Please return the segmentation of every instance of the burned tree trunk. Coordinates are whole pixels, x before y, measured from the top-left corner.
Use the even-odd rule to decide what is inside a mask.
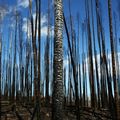
[[[74,58],[73,60],[72,48],[70,44],[70,39],[67,26],[65,16],[63,15],[64,24],[67,36],[68,42],[68,47],[70,51],[70,55],[71,63],[73,70],[73,75],[75,87],[75,101],[76,109],[77,113],[76,111],[77,120],[81,119],[80,118],[80,115],[79,102],[78,87],[78,84],[76,74],[76,68]]]
[[[13,76],[12,89],[12,102],[14,102],[15,98],[15,90],[16,76],[15,68],[16,66],[16,48],[17,34],[17,27],[18,17],[17,13],[18,14],[16,10],[16,17],[15,30],[15,35],[14,48],[14,57],[13,70]]]
[[[1,75],[1,60],[2,48],[2,40],[1,36],[2,37],[0,32],[0,112],[1,114],[1,103],[2,97],[2,93],[1,82],[2,84]],[[0,119],[1,119],[1,115],[0,114]]]
[[[53,88],[53,102],[52,115],[52,119],[55,120],[63,120],[63,98],[64,100],[63,95],[63,47],[62,43],[63,43],[62,41],[63,37],[62,39],[63,27],[63,15],[62,0],[54,0],[54,12],[55,20],[54,37],[54,71],[53,75],[54,73]]]
[[[50,105],[49,104],[49,77],[50,79],[49,74],[49,57],[50,59],[49,55],[49,52],[50,48],[49,50],[50,46],[49,44],[50,42],[50,0],[48,0],[48,22],[47,35],[46,48],[46,106]]]
[[[117,84],[116,73],[115,58],[115,52],[114,45],[113,36],[113,32],[112,17],[112,10],[111,6],[112,8],[111,4],[111,0],[108,0],[108,7],[109,19],[109,23],[110,35],[110,39],[111,51],[112,57],[111,55],[112,59],[112,72],[114,84],[114,100],[115,104],[116,114],[114,117],[114,119],[119,120],[120,120],[120,116],[119,111],[120,113],[119,102],[119,97]]]
[[[34,96],[36,101],[37,93],[37,54],[36,41],[36,37],[37,23],[37,14],[36,14],[35,23],[35,31],[34,28],[34,22],[32,12],[32,2],[33,1],[29,0],[29,6],[30,14],[31,28],[32,36],[32,40],[33,54],[34,68]],[[36,13],[37,13],[38,9],[37,5],[36,8]]]

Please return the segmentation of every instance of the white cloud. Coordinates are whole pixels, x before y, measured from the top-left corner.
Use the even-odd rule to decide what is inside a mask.
[[[45,26],[41,28],[41,34],[42,36],[46,36],[47,34],[47,26]]]
[[[47,17],[44,13],[44,16],[42,13],[41,20],[41,25],[42,27],[47,25]],[[36,13],[33,13],[33,18],[35,23],[35,21]]]
[[[112,69],[111,68],[112,68],[112,59],[111,59],[111,53],[108,54],[108,58],[107,58],[107,64],[109,64],[108,66],[108,69],[112,73]],[[97,55],[98,68],[97,69],[98,69],[99,77],[100,77],[100,67],[101,67],[101,63],[100,63],[100,54]],[[89,66],[88,66],[88,60],[90,59],[87,57],[85,58],[85,63],[87,68],[86,68],[86,71],[85,71],[87,75],[89,74],[89,69],[88,68]],[[64,67],[66,67],[68,69],[68,66],[69,66],[69,61],[68,58],[67,59],[64,59],[63,63],[64,63]],[[95,71],[95,57],[93,56],[93,67]],[[120,62],[119,62],[120,61],[120,53],[117,53],[118,56],[118,63],[120,65]],[[82,71],[82,63],[80,63],[81,65],[80,66],[81,66],[81,71]],[[82,72],[81,72],[81,75],[83,75]],[[118,66],[115,66],[118,67]],[[109,63],[110,63],[110,64]],[[110,65],[110,66],[109,66]],[[118,68],[119,69],[119,68]]]
[[[29,5],[29,0],[18,0],[18,4],[17,2],[18,6],[19,7],[27,8]]]
[[[41,34],[42,38],[43,36],[47,36],[47,19],[46,15],[42,15],[41,20]],[[29,31],[31,29],[30,23],[29,19],[28,21],[27,18],[24,18],[23,21],[23,32],[27,33],[27,20],[29,25],[28,28],[29,26]],[[52,35],[53,37],[53,31],[54,27],[52,26],[51,25]],[[33,16],[34,22],[35,24],[35,16],[36,16],[34,12]],[[31,32],[31,31],[28,32],[32,33]],[[29,35],[30,35],[30,34],[29,33]]]
[[[47,19],[46,15],[43,15],[41,21],[41,26],[43,26],[47,23]]]
[[[31,27],[30,20],[26,19],[28,18],[23,18],[23,27],[22,28],[23,32],[27,33],[28,31],[28,36],[30,39],[31,35]],[[27,26],[28,26],[28,27],[27,28]]]
[[[107,64],[109,64],[108,67],[108,71],[110,71],[112,75],[112,64],[111,53],[109,53],[107,57]],[[100,69],[101,65],[100,60],[100,54],[97,55],[98,68],[99,78],[101,76],[100,73]],[[119,63],[120,59],[120,53],[119,52],[117,53],[118,59],[118,63],[120,66],[120,61]],[[93,55],[93,67],[95,71],[95,57]],[[87,67],[87,68],[89,67],[88,64],[88,56],[85,60]],[[86,71],[87,74],[89,74],[88,68],[87,70]],[[116,65],[116,67],[117,67],[117,66]],[[119,69],[119,68],[118,67],[118,69]]]
[[[68,58],[66,59],[64,59],[63,63],[64,67],[68,67],[69,66],[69,62]]]
[[[7,15],[8,11],[6,7],[2,6],[0,6],[0,21],[3,21],[4,17]]]

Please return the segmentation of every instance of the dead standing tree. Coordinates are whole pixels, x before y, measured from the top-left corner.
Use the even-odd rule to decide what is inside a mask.
[[[15,27],[15,36],[14,40],[15,38],[14,45],[14,59],[13,63],[14,61],[13,66],[13,75],[12,78],[13,76],[12,89],[12,102],[14,102],[15,98],[15,88],[16,78],[16,74],[15,70],[16,66],[16,46],[17,36],[17,32],[18,18],[18,14],[16,10],[15,13],[16,11],[15,16],[16,20]]]
[[[71,66],[72,64],[73,74],[75,89],[75,101],[76,109],[77,113],[76,111],[77,120],[81,119],[80,118],[80,115],[79,102],[78,87],[78,85],[76,73],[77,73],[76,70],[75,61],[73,56],[72,49],[70,42],[70,38],[67,26],[65,16],[63,15],[64,24],[67,37],[68,43],[68,47],[70,52]]]
[[[99,110],[100,106],[100,88],[99,79],[98,66],[97,53],[96,47],[95,34],[94,22],[93,11],[93,6],[92,8],[93,4],[93,0],[91,0],[91,5],[92,19],[92,26],[93,40],[94,49],[95,63],[96,76],[97,86],[97,97],[98,101],[97,102],[98,104],[97,105]]]
[[[1,65],[1,61],[2,49],[2,39],[1,26],[1,22],[2,16],[0,11],[0,112],[1,114],[1,103],[2,93],[1,82],[2,84],[1,75],[1,67],[2,69]],[[0,119],[1,119],[1,115],[0,114]]]
[[[19,69],[20,73],[20,87],[21,93],[21,97],[23,97],[23,68],[24,70],[23,63],[23,34],[22,29],[23,25],[22,27],[23,23],[22,16],[20,16],[19,19],[19,23],[18,28],[19,26],[18,30],[19,28],[19,61],[20,71]]]
[[[109,19],[109,23],[110,37],[111,52],[112,56],[111,54],[112,64],[112,71],[114,86],[114,100],[115,104],[116,116],[115,114],[114,119],[119,120],[120,120],[120,113],[119,115],[120,110],[119,105],[119,96],[118,91],[117,80],[116,73],[115,58],[115,51],[114,44],[113,35],[113,31],[112,16],[112,7],[111,0],[108,0],[108,9]]]
[[[41,66],[40,64],[41,62],[41,55],[40,57],[41,53],[41,0],[38,0],[38,87],[37,85],[38,89],[38,97],[39,95],[38,100],[40,97],[40,92],[41,78],[41,68],[40,70]],[[39,99],[38,101],[40,101]],[[40,104],[40,103],[39,102],[39,104]],[[38,109],[38,111],[39,111],[39,110]]]
[[[54,37],[54,69],[53,76],[54,74],[53,83],[53,95],[52,100],[53,98],[52,114],[52,120],[63,120],[63,98],[64,100],[63,91],[63,44],[62,46],[63,42],[62,40],[63,38],[62,39],[63,35],[62,37],[63,29],[63,15],[62,0],[54,0],[54,14],[55,20]]]
[[[0,33],[0,113],[1,111],[1,105],[2,95],[1,82],[2,84],[1,77],[1,61],[2,49],[2,40],[1,36],[2,38],[1,34],[1,30]],[[1,120],[1,116],[0,114],[0,118]]]
[[[38,60],[41,60],[40,59],[40,38],[41,34],[40,29],[41,25],[40,24],[42,23],[39,23],[41,18],[41,13],[40,15],[41,9],[41,1],[39,0],[35,0],[36,10],[35,23],[34,20],[32,12],[32,2],[33,1],[29,0],[29,4],[30,18],[31,25],[32,39],[33,56],[34,74],[34,98],[35,106],[31,120],[32,118],[33,120],[37,112],[37,119],[39,120],[40,118],[40,101],[39,103],[40,98],[39,100],[40,95],[40,64],[39,62],[41,61],[38,61],[37,60],[37,48],[36,44],[37,36],[37,30],[39,27],[38,34],[38,38],[39,36],[38,41],[39,45],[38,48],[39,46],[39,51]],[[39,71],[37,71],[37,67],[38,69]],[[38,79],[38,75],[39,73],[39,77]],[[37,62],[38,62],[39,64],[37,64]],[[39,65],[39,68],[38,66]]]
[[[88,52],[89,60],[88,58],[89,64],[89,75],[90,85],[91,99],[91,106],[94,110],[96,102],[95,99],[95,88],[94,83],[95,85],[94,76],[93,61],[92,54],[93,56],[92,45],[92,38],[91,34],[90,19],[90,15],[89,4],[87,0],[86,3],[86,11],[87,15],[86,13],[87,21],[87,28],[88,32],[87,30],[88,36]],[[88,11],[87,9],[88,7]]]
[[[36,41],[36,37],[37,23],[37,15],[36,13],[35,23],[35,27],[34,25],[34,21],[32,13],[32,2],[33,1],[29,0],[29,4],[30,16],[31,27],[32,37],[32,41],[33,53],[33,57],[34,61],[33,59],[34,63],[34,98],[36,101],[37,93],[37,52]],[[36,12],[37,14],[37,10],[38,10],[36,5]]]
[[[46,48],[46,53],[45,51],[46,55],[46,66],[45,64],[46,68],[45,71],[46,69],[46,106],[50,105],[49,104],[49,77],[50,79],[49,74],[49,68],[50,62],[49,61],[50,57],[49,56],[50,44],[49,46],[50,40],[50,0],[48,0],[48,22],[47,35]]]

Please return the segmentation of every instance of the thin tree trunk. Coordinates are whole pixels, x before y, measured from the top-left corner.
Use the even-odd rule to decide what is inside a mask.
[[[108,0],[108,7],[109,19],[109,23],[110,35],[110,39],[111,51],[112,57],[111,55],[112,59],[112,72],[114,84],[114,99],[115,103],[116,115],[115,114],[114,119],[119,120],[120,120],[120,116],[119,112],[120,114],[119,101],[118,88],[117,84],[116,73],[115,58],[115,52],[113,51],[115,51],[114,47],[113,34],[112,18],[112,11],[111,4],[111,0]]]
[[[48,22],[47,35],[46,48],[46,106],[50,105],[49,104],[49,77],[50,79],[49,74],[49,57],[50,59],[49,55],[49,52],[50,48],[49,50],[50,46],[49,44],[50,42],[50,0],[48,0]]]
[[[39,8],[38,18],[38,22],[39,20],[38,25],[38,95],[40,99],[40,87],[41,83],[40,85],[41,81],[41,68],[40,70],[41,66],[40,63],[41,61],[40,56],[41,58],[40,54],[41,56],[41,0],[38,0],[38,6],[39,4],[38,10]]]
[[[95,63],[96,76],[97,86],[97,90],[98,104],[98,108],[100,108],[100,90],[99,81],[98,68],[97,55],[96,47],[95,44],[96,46],[95,37],[94,24],[93,10],[92,5],[93,7],[93,1],[91,0],[91,7],[92,11],[91,9],[92,13],[92,22],[93,36],[93,41],[94,49]]]
[[[31,26],[32,36],[32,40],[33,54],[34,68],[34,95],[35,99],[34,100],[38,99],[37,98],[37,77],[38,79],[37,74],[37,54],[36,41],[36,36],[37,22],[37,15],[38,11],[37,13],[38,8],[36,8],[36,13],[35,26],[35,31],[34,28],[34,22],[32,12],[32,4],[31,0],[29,0],[29,6],[30,14]]]
[[[15,96],[15,89],[16,77],[15,79],[16,75],[15,69],[16,65],[16,43],[17,39],[16,41],[17,37],[17,21],[18,23],[17,18],[18,20],[17,16],[18,18],[17,14],[17,10],[16,12],[16,17],[15,30],[15,42],[14,46],[15,44],[14,49],[14,57],[13,70],[13,77],[12,90],[12,102],[14,102]]]
[[[64,15],[63,16],[64,24],[67,36],[68,41],[68,45],[70,52],[71,63],[73,70],[73,75],[75,87],[75,101],[76,109],[77,113],[76,111],[77,120],[81,119],[80,118],[80,114],[79,103],[78,88],[78,84],[77,81],[76,77],[77,79],[76,74],[76,69],[75,62],[73,58],[72,49],[70,43],[70,39],[67,27],[66,21]]]
[[[0,34],[0,112],[1,114],[1,105],[2,97],[2,93],[1,82],[2,84],[1,75],[1,67],[2,69],[1,64],[1,60],[2,48],[2,37],[1,39],[2,36]],[[0,119],[1,119],[1,115],[0,114]]]

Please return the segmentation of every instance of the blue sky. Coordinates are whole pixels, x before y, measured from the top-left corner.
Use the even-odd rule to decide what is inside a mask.
[[[7,13],[4,17],[3,24],[2,29],[3,27],[3,37],[4,39],[3,44],[6,43],[8,44],[6,45],[4,45],[6,50],[9,46],[9,45],[8,29],[10,25],[12,28],[15,23],[14,18],[11,17],[12,13],[12,12],[15,8],[19,10],[21,12],[23,19],[23,30],[24,34],[26,32],[27,22],[27,18],[29,10],[28,11],[28,6],[29,0],[0,0],[0,6],[4,5]],[[84,5],[85,0],[70,0],[71,1],[71,12],[74,22],[74,28],[76,31],[77,34],[77,13],[79,13],[80,17],[80,40],[82,39],[81,32],[81,26],[83,22],[85,19],[85,3]],[[108,15],[108,11],[107,0],[99,0],[100,2],[101,9],[102,13],[102,18],[103,26],[105,31],[106,47],[110,53],[110,48],[109,31],[109,26]],[[47,0],[41,0],[42,2],[42,19],[41,17],[42,24],[41,22],[42,27],[41,32],[42,30],[42,49],[44,47],[46,39],[47,31]],[[118,12],[118,5],[120,5],[120,4],[118,4],[120,1],[118,0],[112,0],[112,7],[113,13],[116,13],[117,26],[118,38],[120,38],[120,20]],[[67,22],[68,24],[69,22],[69,7],[68,0],[63,0],[63,6],[65,15]],[[52,22],[52,28],[54,28],[53,25],[54,27],[53,20],[54,22],[53,13],[53,0],[51,0]],[[64,45],[66,48],[67,50],[67,46],[66,43],[67,43],[66,39],[66,35],[64,33]],[[68,66],[68,61],[65,57],[65,59],[64,63],[67,68]],[[82,54],[82,44],[80,44],[80,51]],[[35,8],[33,7],[33,16],[35,12]],[[95,15],[95,8],[93,6],[94,13],[94,17]],[[43,49],[42,50],[42,57],[44,53],[44,49]],[[96,44],[97,49],[98,51],[98,44]],[[33,1],[33,5],[34,7],[34,0],[31,1]],[[6,56],[7,58],[7,54],[3,54]],[[118,50],[120,51],[120,47]],[[96,24],[95,27],[96,29]],[[68,74],[67,72],[66,74]],[[114,21],[113,22],[114,24]]]
[[[7,7],[5,8],[9,10],[9,12],[16,7],[17,7],[18,10],[21,11],[23,18],[27,17],[28,15],[28,6],[29,0],[0,0],[0,5],[3,5]],[[85,0],[73,0],[75,1],[71,0],[69,1],[71,1],[71,10],[72,16],[74,20],[74,24],[77,24],[77,19],[76,21],[77,13],[79,13],[80,17],[80,23],[82,24],[83,20],[84,22],[85,16],[85,3],[84,5]],[[107,39],[109,39],[109,30],[108,21],[107,0],[100,0],[100,2],[102,13],[102,19],[105,31],[106,40]],[[69,0],[65,0],[63,0],[63,6],[66,18],[69,18],[69,7],[68,2]],[[113,13],[115,12],[117,13],[116,17],[117,15],[117,21],[119,20],[118,17],[118,13],[115,11],[119,11],[116,9],[118,8],[118,4],[119,0],[112,0],[112,3]],[[47,0],[41,0],[42,2],[42,13],[43,15],[47,15]],[[51,11],[53,8],[53,0],[51,0]],[[5,24],[12,24],[7,21],[6,21],[7,23]],[[53,16],[53,11],[52,14]],[[31,0],[33,1],[35,0]],[[45,22],[47,22],[46,20]],[[75,27],[77,27],[76,25]],[[7,15],[8,17],[8,14]],[[52,20],[53,22],[53,19]]]

